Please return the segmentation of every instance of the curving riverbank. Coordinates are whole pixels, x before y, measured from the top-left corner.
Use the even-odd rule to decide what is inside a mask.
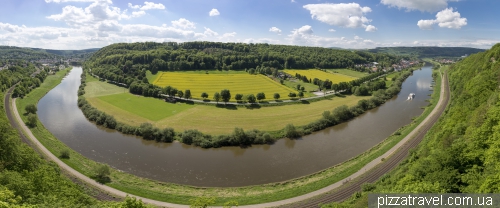
[[[340,180],[350,174],[355,172],[365,164],[374,159],[377,154],[387,151],[395,140],[401,139],[397,136],[393,136],[373,148],[369,151],[365,153],[334,167],[306,176],[300,178],[279,183],[274,183],[256,186],[250,186],[235,188],[199,188],[167,183],[162,183],[157,181],[141,178],[114,170],[112,172],[112,183],[107,185],[116,187],[127,192],[162,200],[179,203],[188,203],[189,199],[193,199],[200,195],[207,196],[214,196],[218,198],[217,204],[222,204],[227,201],[237,200],[240,205],[245,204],[254,204],[262,202],[284,199],[314,191]],[[70,159],[66,162],[76,169],[89,176],[93,174],[89,169],[97,164],[87,159],[76,152],[72,151]],[[45,134],[41,140],[49,140],[51,144],[59,141],[53,137],[49,138]],[[399,130],[404,135],[408,128],[404,128]],[[60,142],[60,149],[69,148]],[[58,150],[56,149],[54,154],[58,155]]]

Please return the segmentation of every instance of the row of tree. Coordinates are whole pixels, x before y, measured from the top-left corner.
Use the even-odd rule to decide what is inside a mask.
[[[285,137],[293,138],[329,127],[348,120],[368,110],[378,106],[399,92],[401,84],[407,77],[411,75],[411,71],[405,71],[396,76],[394,83],[389,89],[378,89],[370,100],[361,100],[357,105],[350,108],[346,106],[342,106],[336,109],[331,112],[327,111],[323,114],[323,118],[301,127],[296,127],[290,124],[273,136],[268,133],[257,130],[244,131],[242,128],[236,128],[232,134],[215,136],[204,134],[196,130],[186,130],[180,133],[176,133],[173,128],[168,128],[160,129],[148,123],[141,124],[141,126],[136,127],[118,122],[111,116],[99,111],[88,103],[83,96],[79,96],[78,105],[82,110],[87,118],[99,125],[114,129],[126,134],[141,136],[145,139],[150,140],[155,140],[159,142],[171,142],[176,139],[186,144],[191,144],[205,148],[228,146],[244,146],[254,144],[261,144],[273,142],[278,138]],[[231,94],[229,90],[225,89],[218,92],[214,93],[214,100],[228,102],[231,98]],[[164,88],[158,88],[157,94],[163,93],[170,96],[176,96],[183,97],[183,94],[179,94],[180,90],[168,86]],[[248,102],[254,103],[256,98],[264,99],[266,98],[264,93],[258,93],[256,97],[253,94],[245,96]],[[243,94],[235,94],[235,100],[243,99]],[[82,83],[85,84],[85,72],[82,75]],[[381,82],[369,85],[378,86],[382,86]],[[202,97],[207,98],[208,94],[203,92]],[[274,98],[279,99],[279,94],[275,94]],[[296,95],[290,94],[289,97],[295,97]],[[141,83],[145,86],[149,86],[149,84]],[[366,83],[363,87],[368,86]],[[138,87],[136,89],[143,89]],[[299,94],[304,92],[300,91]]]
[[[94,54],[85,64],[85,68],[91,68],[93,73],[102,78],[129,85],[135,81],[142,81],[146,76],[146,71],[150,70],[154,75],[159,71],[174,71],[200,69],[237,70],[249,69],[248,72],[252,74],[260,73],[269,75],[277,73],[276,69],[294,68],[298,69],[317,68],[343,68],[352,67],[357,64],[363,64],[375,61],[391,64],[398,62],[401,57],[385,54],[377,54],[360,51],[352,51],[331,49],[316,47],[309,47],[278,45],[260,44],[228,43],[200,42],[175,43],[124,43],[114,44],[103,48]]]

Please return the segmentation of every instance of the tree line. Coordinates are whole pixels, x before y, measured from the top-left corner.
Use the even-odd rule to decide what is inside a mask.
[[[431,129],[427,133],[419,147],[409,153],[406,160],[390,174],[385,175],[375,183],[365,185],[357,197],[353,197],[339,206],[333,204],[327,207],[359,207],[366,206],[366,200],[371,193],[500,193],[500,174],[499,170],[500,164],[499,156],[500,148],[500,92],[499,86],[500,64],[500,44],[496,44],[490,50],[472,55],[450,66],[447,71],[449,79],[450,95],[451,99],[445,111]]]
[[[92,69],[92,73],[102,78],[130,85],[135,81],[139,82],[144,80],[148,69],[155,75],[158,71],[177,71],[198,69],[203,70],[215,69],[220,70],[232,70],[255,69],[248,72],[276,69],[284,69],[293,68],[297,69],[320,68],[342,68],[353,67],[357,64],[363,64],[376,61],[390,65],[399,61],[400,57],[392,55],[371,53],[362,51],[354,51],[330,49],[318,47],[309,47],[261,44],[227,43],[206,42],[162,43],[144,42],[146,43],[118,43],[105,47],[93,54],[91,58],[85,62],[84,67]]]
[[[249,130],[245,131],[240,128],[235,128],[232,134],[226,135],[215,135],[205,134],[194,129],[177,132],[172,128],[168,127],[163,129],[156,127],[149,123],[144,123],[139,126],[132,126],[118,122],[112,116],[100,111],[89,104],[82,95],[78,98],[78,104],[85,116],[91,121],[108,128],[117,130],[125,134],[140,136],[147,140],[154,140],[158,142],[171,142],[174,140],[178,140],[183,143],[207,148],[227,146],[246,146],[254,144],[259,144],[272,143],[277,139],[285,137],[294,138],[314,132],[349,120],[363,113],[367,110],[377,107],[398,93],[403,82],[407,77],[411,75],[412,71],[405,71],[399,73],[394,79],[393,85],[387,89],[376,88],[385,86],[385,81],[371,83],[366,83],[361,87],[366,87],[367,90],[377,90],[372,92],[373,97],[367,100],[360,100],[357,105],[352,107],[342,106],[331,111],[325,111],[322,118],[309,124],[299,127],[289,124],[284,128],[272,134],[258,130]],[[176,96],[183,97],[184,93],[180,94],[181,91],[169,86],[162,88],[154,86],[153,94],[158,94],[163,93],[170,96]],[[214,100],[228,102],[232,97],[230,90],[224,89],[219,92],[214,93]],[[262,99],[266,98],[264,93],[258,93],[256,97],[252,94],[246,97],[252,104],[257,98]],[[84,92],[86,73],[82,73],[82,83],[79,90]],[[238,100],[244,97],[241,93],[234,96]],[[149,89],[150,84],[143,83],[142,86],[147,86],[145,89]],[[208,98],[208,93],[203,93],[202,98]],[[131,86],[131,89],[140,89],[144,90],[143,88]],[[275,94],[273,98],[277,99],[281,96]],[[363,83],[360,81],[352,83]],[[187,90],[185,94],[191,93]]]

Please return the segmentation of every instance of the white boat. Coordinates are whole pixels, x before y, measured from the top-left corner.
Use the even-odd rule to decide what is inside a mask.
[[[410,93],[407,100],[411,100],[415,97],[415,93]]]

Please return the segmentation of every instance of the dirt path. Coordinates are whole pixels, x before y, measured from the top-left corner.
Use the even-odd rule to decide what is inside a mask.
[[[429,128],[436,122],[448,103],[449,97],[449,93],[447,76],[444,74],[441,89],[441,95],[435,108],[423,122],[401,141],[383,155],[369,163],[358,171],[345,179],[321,189],[307,194],[284,200],[273,202],[254,205],[238,206],[243,208],[286,206],[293,203],[300,203],[290,206],[309,207],[317,207],[319,203],[325,203],[343,200],[352,195],[355,191],[359,191],[361,183],[374,181],[395,167],[398,163],[404,159],[409,150],[417,145],[421,140]],[[14,112],[17,121],[15,126],[25,132],[30,141],[49,159],[57,163],[60,168],[89,185],[108,193],[119,197],[132,196],[142,200],[143,202],[162,207],[175,207],[186,208],[190,206],[186,205],[181,205],[153,200],[128,194],[122,191],[101,184],[75,170],[67,165],[56,157],[37,140],[29,129],[22,121],[16,107],[15,98],[12,101],[12,112]],[[353,179],[352,183],[345,183],[351,179]],[[8,99],[4,99],[7,101],[6,106],[9,105]],[[382,157],[386,160],[382,164]],[[309,200],[304,203],[301,202],[305,200]],[[446,97],[442,95],[446,93]],[[12,118],[8,118],[13,122]]]

